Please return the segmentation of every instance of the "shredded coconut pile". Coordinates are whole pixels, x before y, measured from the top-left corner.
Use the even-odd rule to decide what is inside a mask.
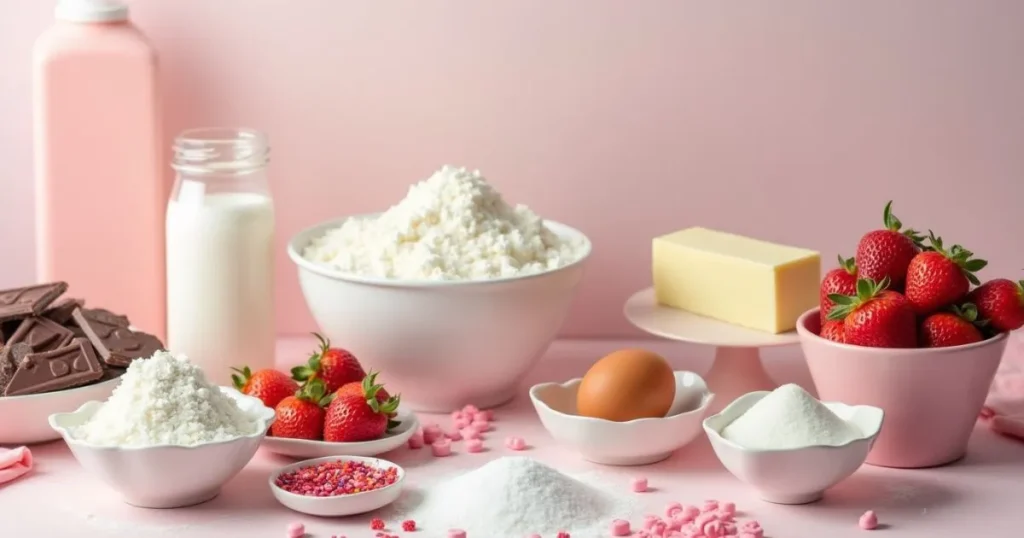
[[[231,398],[207,382],[201,368],[189,362],[186,357],[159,350],[152,358],[133,361],[110,397],[89,420],[71,432],[74,438],[94,444],[105,446],[135,447],[167,444],[189,446],[205,443],[229,440],[242,436],[257,433],[259,421],[245,414]]]
[[[768,394],[722,430],[723,437],[746,448],[755,449],[788,449],[819,445],[835,446],[847,443],[862,436],[861,432],[838,416],[796,384],[786,384]]]
[[[485,536],[489,538],[522,538],[534,533],[552,537],[559,531],[567,531],[575,538],[605,538],[608,534],[608,526],[613,519],[640,515],[627,497],[616,497],[599,487],[568,476],[528,457],[502,457],[424,491],[423,502],[407,515],[416,520],[419,527],[433,536],[453,528],[465,529],[468,536]]]
[[[586,241],[580,237],[560,237],[545,226],[543,220],[524,205],[510,206],[479,172],[445,165],[429,178],[411,186],[405,198],[382,214],[373,217],[351,218],[339,227],[312,241],[302,252],[305,258],[343,272],[363,276],[404,280],[480,280],[527,275],[556,269],[577,261],[586,253]]]

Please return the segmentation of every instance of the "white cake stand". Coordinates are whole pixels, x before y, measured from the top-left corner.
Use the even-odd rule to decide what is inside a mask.
[[[658,305],[653,287],[633,294],[625,303],[624,315],[633,325],[646,332],[667,339],[716,347],[714,362],[704,379],[715,396],[710,413],[716,413],[738,397],[749,392],[775,389],[778,385],[766,372],[758,348],[798,344],[798,336],[795,331],[779,334],[772,334],[744,328],[681,310]]]

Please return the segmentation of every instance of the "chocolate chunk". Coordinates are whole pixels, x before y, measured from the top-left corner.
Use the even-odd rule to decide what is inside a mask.
[[[23,320],[17,329],[8,340],[8,344],[24,343],[31,346],[32,351],[36,353],[53,350],[67,345],[74,337],[72,331],[49,319],[42,317],[30,317]]]
[[[0,352],[0,394],[3,394],[7,385],[13,376],[19,363],[32,351],[30,345],[19,343],[4,347]]]
[[[79,309],[74,310],[73,318],[78,326],[82,329],[97,352],[106,364],[118,367],[127,367],[133,360],[152,356],[156,351],[164,349],[163,343],[153,335],[129,329],[127,325],[127,318],[99,309]]]
[[[67,284],[63,282],[56,282],[0,291],[0,321],[6,321],[40,314],[55,300],[67,290]]]
[[[74,310],[84,306],[84,300],[71,298],[68,298],[52,304],[43,312],[42,316],[62,325],[66,325],[71,321],[71,317]]]
[[[50,351],[29,354],[21,360],[16,371],[5,389],[5,396],[15,396],[33,394],[65,389],[87,384],[102,377],[103,370],[89,343],[84,339],[75,339],[69,345]]]

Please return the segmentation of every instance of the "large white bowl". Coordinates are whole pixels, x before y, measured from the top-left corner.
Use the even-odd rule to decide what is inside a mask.
[[[399,409],[396,419],[401,422],[398,426],[379,439],[361,442],[334,442],[276,437],[269,435],[263,439],[262,445],[266,450],[289,457],[306,458],[319,458],[333,456],[374,456],[385,453],[403,446],[419,427],[418,419],[416,415],[404,409]]]
[[[86,422],[104,403],[97,401],[88,401],[74,412],[53,414],[49,418],[49,425],[62,436],[81,465],[120,493],[128,504],[148,508],[171,508],[195,505],[215,498],[223,485],[234,476],[250,461],[274,419],[274,411],[264,405],[259,399],[244,395],[230,388],[220,387],[221,391],[235,400],[243,411],[260,422],[255,434],[225,441],[189,446],[160,445],[147,447],[129,448],[99,446],[75,439],[70,434],[69,430]]]
[[[303,258],[302,252],[311,240],[344,223],[345,218],[313,226],[297,234],[288,244],[288,255],[297,266],[300,285],[307,304],[320,329],[333,343],[354,353],[366,367],[386,374],[389,392],[401,394],[403,403],[418,412],[449,412],[470,403],[482,408],[494,407],[511,400],[522,378],[536,363],[560,330],[582,276],[591,245],[582,232],[548,220],[545,224],[558,235],[582,240],[587,251],[578,261],[558,269],[534,275],[481,281],[403,281],[348,275]]]
[[[666,459],[674,452],[692,441],[700,434],[702,421],[714,397],[700,376],[689,371],[675,371],[676,387],[674,401],[665,417],[640,419],[624,422],[617,422],[578,415],[576,404],[581,377],[563,383],[543,383],[531,387],[529,395],[543,425],[556,440],[573,448],[589,461],[609,465],[646,465]]]
[[[811,446],[793,449],[770,450],[745,448],[721,436],[722,430],[771,392],[759,391],[746,394],[735,400],[718,414],[708,417],[704,422],[704,429],[719,460],[737,478],[755,488],[763,500],[778,504],[805,504],[820,500],[826,490],[848,477],[864,463],[871,448],[881,429],[884,416],[883,409],[871,406],[852,406],[836,402],[821,402],[835,414],[862,433],[860,437],[840,446]]]
[[[344,457],[332,456],[302,461],[279,469],[271,474],[269,483],[273,496],[283,505],[293,510],[306,514],[325,517],[336,517],[360,514],[376,510],[390,504],[399,498],[402,490],[405,473],[404,469],[395,463],[377,458],[348,456]],[[397,482],[383,488],[355,494],[321,497],[300,495],[283,490],[276,485],[277,478],[282,474],[332,461],[356,461],[380,468],[395,468],[397,472]]]
[[[114,388],[118,385],[120,378],[114,378],[102,382],[70,389],[31,395],[0,397],[0,445],[22,445],[40,443],[60,439],[60,434],[52,429],[47,421],[51,414],[74,411],[90,400],[106,400],[112,393]]]

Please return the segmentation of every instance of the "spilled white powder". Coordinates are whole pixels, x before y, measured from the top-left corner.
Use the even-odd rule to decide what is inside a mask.
[[[559,268],[579,260],[589,247],[582,237],[560,236],[549,229],[538,215],[523,205],[510,206],[479,172],[445,165],[429,178],[411,186],[405,198],[379,216],[350,218],[340,226],[313,240],[303,251],[304,258],[346,273],[364,276],[402,280],[481,280],[529,275]]]
[[[516,456],[496,459],[474,470],[441,483],[425,491],[423,501],[405,515],[417,521],[417,525],[431,536],[440,536],[451,528],[464,529],[469,537],[506,538],[522,538],[534,533],[553,537],[558,531],[567,531],[575,538],[605,538],[608,534],[608,526],[613,519],[627,519],[639,517],[636,504],[629,497],[612,495],[611,491],[622,491],[623,487],[601,487],[597,481],[582,477],[573,478],[530,458]]]
[[[244,413],[232,399],[207,381],[201,369],[184,358],[165,351],[158,351],[150,358],[133,361],[110,397],[88,421],[70,432],[74,438],[101,446],[136,447],[168,444],[187,446],[227,440],[256,433],[260,426],[259,420]]]
[[[794,384],[786,384],[776,389],[756,403],[742,415],[724,428],[721,433],[723,437],[743,447],[753,449],[784,449],[799,448],[814,445],[841,445],[861,437],[860,431],[839,417],[802,388]]]

